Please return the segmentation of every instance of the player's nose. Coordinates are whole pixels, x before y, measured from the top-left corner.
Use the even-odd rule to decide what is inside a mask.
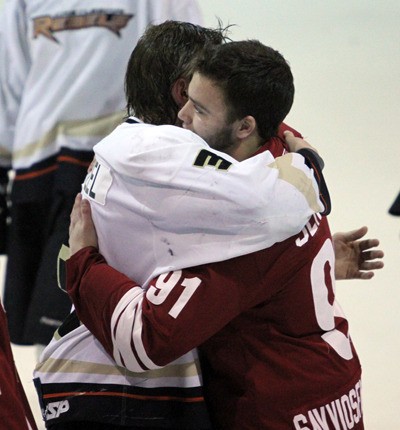
[[[186,102],[186,103],[180,110],[178,113],[178,118],[183,122],[183,126],[184,128],[189,125],[190,125],[192,121],[191,110],[192,110],[190,104],[191,104],[190,100]]]

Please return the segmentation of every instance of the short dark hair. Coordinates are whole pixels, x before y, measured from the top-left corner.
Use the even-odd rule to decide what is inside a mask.
[[[211,29],[185,22],[173,21],[167,21],[158,25],[150,25],[139,40],[130,57],[125,77],[125,88],[128,116],[133,114],[139,117],[145,122],[157,125],[166,124],[175,124],[177,120],[177,115],[179,108],[173,99],[171,93],[173,83],[179,78],[190,78],[190,64],[196,54],[209,45],[218,45],[224,42],[226,38],[224,34],[226,30],[221,28]]]
[[[293,77],[289,65],[280,53],[256,40],[248,40],[244,41],[232,42],[217,46],[212,46],[202,52],[193,63],[193,72],[197,72],[214,82],[223,92],[228,109],[228,122],[250,115],[254,117],[257,123],[258,133],[262,139],[267,140],[276,134],[279,126],[289,112],[293,103],[294,95],[294,88]]]

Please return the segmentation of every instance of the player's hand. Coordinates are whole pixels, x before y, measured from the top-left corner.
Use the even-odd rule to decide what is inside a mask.
[[[384,256],[383,250],[375,249],[380,244],[378,239],[362,239],[369,229],[365,226],[355,230],[343,233],[337,233],[333,235],[333,242],[336,262],[335,267],[335,275],[336,279],[361,279],[365,280],[370,279],[374,276],[374,271],[384,267],[384,262],[381,260]]]
[[[70,217],[69,238],[69,244],[71,255],[88,246],[98,247],[98,243],[97,236],[94,224],[92,220],[90,204],[88,200],[82,199],[82,195],[79,193],[76,198]]]
[[[318,153],[318,151],[307,142],[299,137],[295,137],[293,133],[291,131],[287,130],[284,133],[285,140],[290,150],[290,152],[296,152],[300,150],[301,149],[310,149]]]

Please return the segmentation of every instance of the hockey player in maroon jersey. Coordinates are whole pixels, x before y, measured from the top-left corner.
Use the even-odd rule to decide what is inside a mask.
[[[325,217],[314,215],[301,233],[262,251],[229,260],[163,274],[152,281],[146,292],[137,284],[110,268],[94,247],[84,247],[67,262],[69,291],[81,320],[95,335],[118,363],[135,372],[165,365],[195,347],[200,349],[208,402],[215,427],[219,429],[309,429],[318,427],[332,429],[363,429],[361,394],[361,367],[349,334],[347,322],[335,298],[334,253],[330,231]],[[213,127],[220,135],[226,148],[236,155],[237,144],[235,130],[227,120],[232,106],[232,91],[242,86],[231,75],[250,76],[254,68],[253,56],[259,47],[255,42],[241,42],[212,48],[196,63],[194,77],[189,87],[189,101],[179,115],[185,127],[201,134]],[[72,218],[71,235],[71,248],[73,252],[85,245],[97,245],[94,232],[89,240],[82,239],[79,229],[82,202],[78,199]],[[256,151],[273,150],[275,156],[280,155],[285,148],[267,144]],[[251,155],[245,151],[238,156],[244,159]],[[239,102],[250,95],[242,91]],[[247,126],[251,126],[253,120],[248,117]],[[251,101],[256,103],[253,93]],[[89,209],[83,206],[83,213]]]

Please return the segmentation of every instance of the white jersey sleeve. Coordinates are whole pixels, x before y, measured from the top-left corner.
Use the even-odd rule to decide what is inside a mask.
[[[303,157],[297,154],[289,154],[276,159],[267,151],[241,162],[211,148],[199,137],[189,131],[172,126],[155,126],[125,123],[117,128],[111,135],[95,146],[97,165],[85,181],[84,195],[91,200],[93,216],[98,233],[100,250],[110,264],[142,284],[161,273],[215,261],[224,260],[268,247],[299,232],[312,214],[323,210],[323,205],[319,198],[319,190],[312,171],[305,165]],[[136,261],[132,269],[132,258]]]

